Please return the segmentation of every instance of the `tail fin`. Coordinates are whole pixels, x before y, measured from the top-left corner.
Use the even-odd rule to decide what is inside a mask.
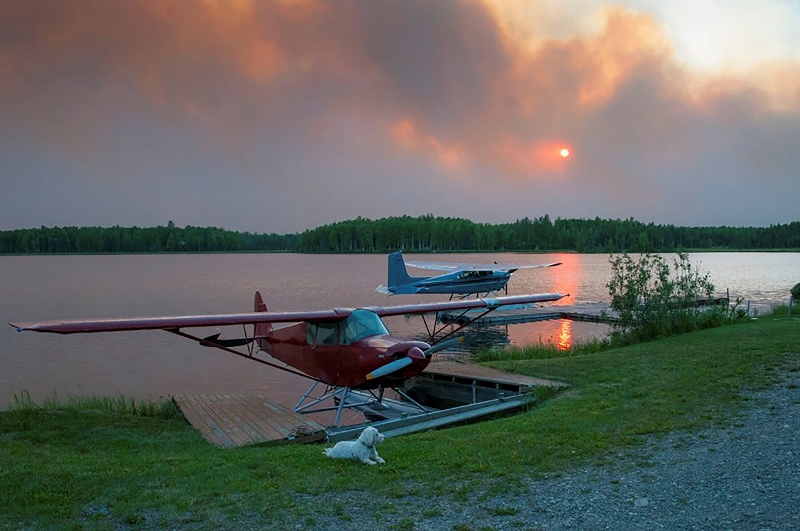
[[[394,293],[398,287],[409,284],[422,279],[423,278],[416,278],[409,275],[403,257],[402,250],[388,255],[388,290]]]
[[[269,344],[266,338],[268,338],[269,334],[272,329],[271,323],[259,323],[254,325],[254,336],[259,346],[262,350],[267,351]],[[268,312],[267,307],[263,301],[261,293],[256,290],[254,304],[254,312]]]
[[[385,287],[389,292],[398,295],[406,295],[412,293],[417,293],[419,288],[414,283],[430,278],[428,277],[412,277],[406,268],[406,262],[403,258],[403,251],[398,251],[389,255],[389,285]]]

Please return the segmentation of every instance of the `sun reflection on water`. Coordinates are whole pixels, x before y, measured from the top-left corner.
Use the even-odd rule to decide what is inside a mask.
[[[558,337],[557,347],[561,350],[570,350],[572,346],[573,337],[572,336],[572,321],[566,319],[562,319],[561,322],[560,333]]]

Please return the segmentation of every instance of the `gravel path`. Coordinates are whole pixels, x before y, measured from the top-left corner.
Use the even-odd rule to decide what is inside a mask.
[[[311,513],[303,522],[297,522],[297,529],[356,530],[366,529],[427,530],[638,530],[800,530],[800,375],[788,372],[780,385],[749,395],[745,410],[731,427],[675,434],[652,440],[640,448],[620,455],[614,464],[598,467],[588,466],[554,478],[528,480],[528,491],[486,498],[475,492],[468,500],[414,495],[392,500],[367,500],[362,494],[346,493],[331,494],[330,503],[340,508],[341,517]],[[389,503],[396,505],[396,511],[384,510]],[[376,515],[375,507],[385,507]],[[310,500],[296,500],[302,505]]]

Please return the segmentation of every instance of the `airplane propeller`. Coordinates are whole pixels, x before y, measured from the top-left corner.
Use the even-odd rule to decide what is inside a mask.
[[[382,377],[400,370],[412,364],[415,359],[430,359],[433,354],[439,351],[443,350],[463,341],[463,336],[442,342],[423,351],[417,347],[412,347],[408,352],[406,356],[393,361],[378,368],[366,375],[366,379],[370,380]]]
[[[411,352],[415,350],[421,353],[423,352],[416,347],[409,350],[409,355],[398,359],[382,366],[374,370],[366,375],[366,379],[370,380],[382,377],[402,369],[413,363],[414,359],[410,356]]]

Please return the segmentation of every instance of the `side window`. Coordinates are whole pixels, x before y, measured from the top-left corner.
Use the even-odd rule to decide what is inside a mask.
[[[309,323],[306,336],[307,342],[311,345],[334,345],[338,343],[337,330],[337,323]]]
[[[359,335],[360,324],[355,321],[351,320],[345,322],[342,328],[343,344],[349,344],[355,341]]]

